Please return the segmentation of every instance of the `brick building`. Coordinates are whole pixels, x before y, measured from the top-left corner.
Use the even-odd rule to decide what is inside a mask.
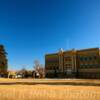
[[[45,57],[45,61],[46,77],[49,78],[100,78],[100,52],[99,48],[90,48],[88,49],[78,50],[76,50],[72,49],[74,50],[65,51],[61,50],[57,53],[51,54],[47,54]]]

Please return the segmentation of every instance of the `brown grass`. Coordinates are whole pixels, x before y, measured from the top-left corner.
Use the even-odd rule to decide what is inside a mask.
[[[0,100],[100,100],[100,86],[84,86],[68,85],[50,85],[44,84],[28,85],[15,84],[13,85],[0,85]],[[19,79],[20,80],[13,79],[15,80],[11,79],[0,79],[0,83],[5,82],[5,83],[10,82],[39,82],[55,82],[60,81],[58,82],[65,81],[71,81],[71,82],[74,80],[34,80],[28,79],[30,80],[26,79],[23,80]],[[82,80],[78,80],[82,82],[84,81]],[[98,80],[97,80],[98,83],[100,81]],[[94,82],[93,79],[92,81]],[[76,81],[78,81],[77,79]],[[96,80],[94,81],[96,82]],[[87,80],[86,81],[87,83]]]

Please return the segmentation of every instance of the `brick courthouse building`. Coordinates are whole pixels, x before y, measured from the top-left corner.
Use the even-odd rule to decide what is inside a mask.
[[[79,50],[74,50],[64,51],[61,49],[58,53],[50,54],[45,55],[45,66],[46,74],[46,78],[100,78],[100,52],[99,48],[91,48],[87,49]]]

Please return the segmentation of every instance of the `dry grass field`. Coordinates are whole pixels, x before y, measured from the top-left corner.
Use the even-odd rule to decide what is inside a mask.
[[[100,80],[63,80],[48,80],[40,79],[42,80],[32,79],[0,79],[0,100],[100,100],[100,86],[98,84],[100,83]],[[90,84],[91,83],[97,84],[97,86],[92,84]],[[89,85],[85,84],[83,83],[89,83],[89,84]],[[80,83],[78,84],[73,84],[75,83]],[[54,83],[56,84],[53,84]],[[68,83],[70,84],[67,84]]]

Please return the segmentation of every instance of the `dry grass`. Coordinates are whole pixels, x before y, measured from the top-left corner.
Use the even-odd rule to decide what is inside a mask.
[[[0,100],[68,100],[66,99],[71,100],[100,100],[100,86],[82,86],[66,85],[48,85],[44,84],[46,85],[41,84],[33,85],[25,85],[16,84],[12,85],[0,85]],[[28,80],[24,79],[26,80],[7,79],[0,79],[1,84],[3,82],[20,82],[18,81],[23,82],[23,81],[26,82],[42,82],[40,81],[45,82],[57,82],[58,80],[32,80],[30,79]],[[58,81],[74,81],[72,80],[60,80]],[[78,81],[82,81],[84,80],[80,80]],[[98,83],[99,81],[99,80],[97,81]],[[96,82],[96,80],[94,81]]]

